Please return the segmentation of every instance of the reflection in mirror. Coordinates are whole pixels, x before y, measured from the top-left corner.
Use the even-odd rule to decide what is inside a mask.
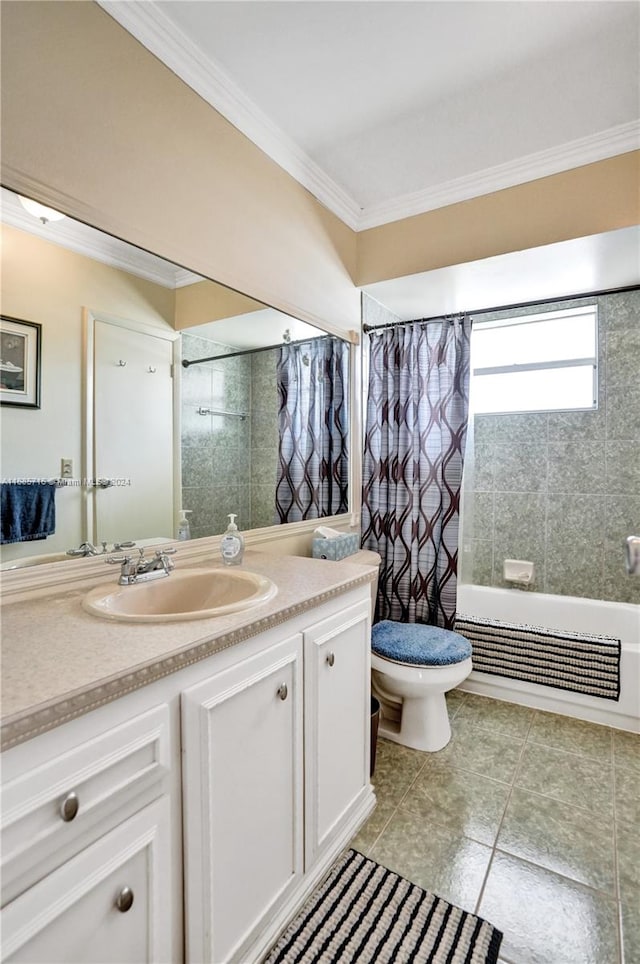
[[[226,527],[228,513],[236,512],[240,528],[255,528],[340,514],[348,508],[348,392],[349,346],[342,341],[272,309],[261,308],[249,314],[183,331],[182,426],[182,502],[191,513],[192,535],[203,536],[221,532]],[[273,345],[264,344],[270,336]]]
[[[190,510],[191,538],[223,532],[230,512],[238,513],[238,523],[244,530],[347,511],[349,345],[265,305],[68,218],[44,223],[26,213],[13,193],[2,190],[2,305],[7,316],[41,324],[41,408],[1,407],[3,498],[7,483],[24,480],[64,481],[55,491],[55,530],[43,539],[37,531],[25,529],[17,541],[3,531],[1,568],[67,558],[67,551],[88,542],[99,553],[118,542],[135,541],[137,545],[176,537],[180,508]],[[164,368],[170,376],[173,419],[165,402],[150,402],[150,386]],[[135,355],[145,338],[162,348],[154,358]],[[167,449],[161,460],[172,463],[160,482],[156,451],[161,443]],[[97,479],[126,479],[132,484],[100,487]],[[212,360],[182,367],[180,362],[213,356]],[[98,344],[102,338],[106,356],[99,360]],[[161,515],[148,514],[153,502]]]

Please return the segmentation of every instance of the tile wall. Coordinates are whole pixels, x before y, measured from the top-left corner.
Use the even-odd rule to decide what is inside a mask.
[[[480,585],[507,587],[502,577],[504,558],[532,560],[537,573],[532,591],[635,603],[640,603],[640,582],[625,575],[623,540],[628,534],[640,534],[640,290],[596,298],[599,310],[599,406],[596,412],[475,416],[472,470],[465,478],[462,543],[465,549],[462,579]],[[593,302],[593,299],[577,299],[544,306],[549,311]],[[483,320],[533,312],[531,308],[482,316]]]
[[[268,351],[251,355],[251,378],[252,382],[251,413],[252,434],[251,439],[251,519],[253,528],[269,526],[275,524],[275,491],[277,475],[279,439],[278,422],[278,398],[276,376],[277,351]]]
[[[276,383],[276,352],[263,352],[236,358],[223,359],[182,370],[182,508],[193,510],[190,519],[192,539],[221,533],[226,529],[229,513],[235,512],[240,530],[273,525],[278,445],[278,403]],[[235,349],[186,332],[182,337],[183,358],[193,358],[232,353]],[[198,407],[248,414],[245,419],[231,415],[198,415]]]

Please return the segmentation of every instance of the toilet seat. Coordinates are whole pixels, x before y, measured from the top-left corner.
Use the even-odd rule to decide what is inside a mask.
[[[383,620],[372,627],[372,650],[377,656],[394,663],[418,668],[425,667],[433,668],[457,664],[472,656],[472,647],[468,640],[460,634],[431,625],[402,623],[389,620]]]

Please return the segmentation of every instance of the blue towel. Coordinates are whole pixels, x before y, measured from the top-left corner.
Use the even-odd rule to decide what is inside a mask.
[[[33,481],[33,483],[1,483],[0,529],[0,544],[7,544],[44,539],[55,532],[55,495],[57,487],[55,483]]]

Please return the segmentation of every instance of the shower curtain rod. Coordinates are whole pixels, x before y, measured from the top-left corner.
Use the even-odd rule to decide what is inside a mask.
[[[256,353],[294,345],[304,344],[316,340],[337,337],[337,336],[327,334],[320,336],[313,336],[309,338],[301,339],[294,341],[282,342],[272,345],[229,353],[226,353],[191,360],[185,359],[182,360],[182,367],[187,368],[190,366],[215,360],[232,358]]]
[[[551,304],[558,304],[564,301],[601,296],[638,290],[640,286],[636,284],[610,289],[605,289],[555,298],[550,298],[498,306],[470,311],[463,311],[407,321],[401,320],[384,325],[363,325],[363,331],[366,333],[385,330],[403,325],[418,323],[425,324],[443,320],[452,321],[457,317],[480,315],[497,311],[508,311],[528,307],[533,307]]]

